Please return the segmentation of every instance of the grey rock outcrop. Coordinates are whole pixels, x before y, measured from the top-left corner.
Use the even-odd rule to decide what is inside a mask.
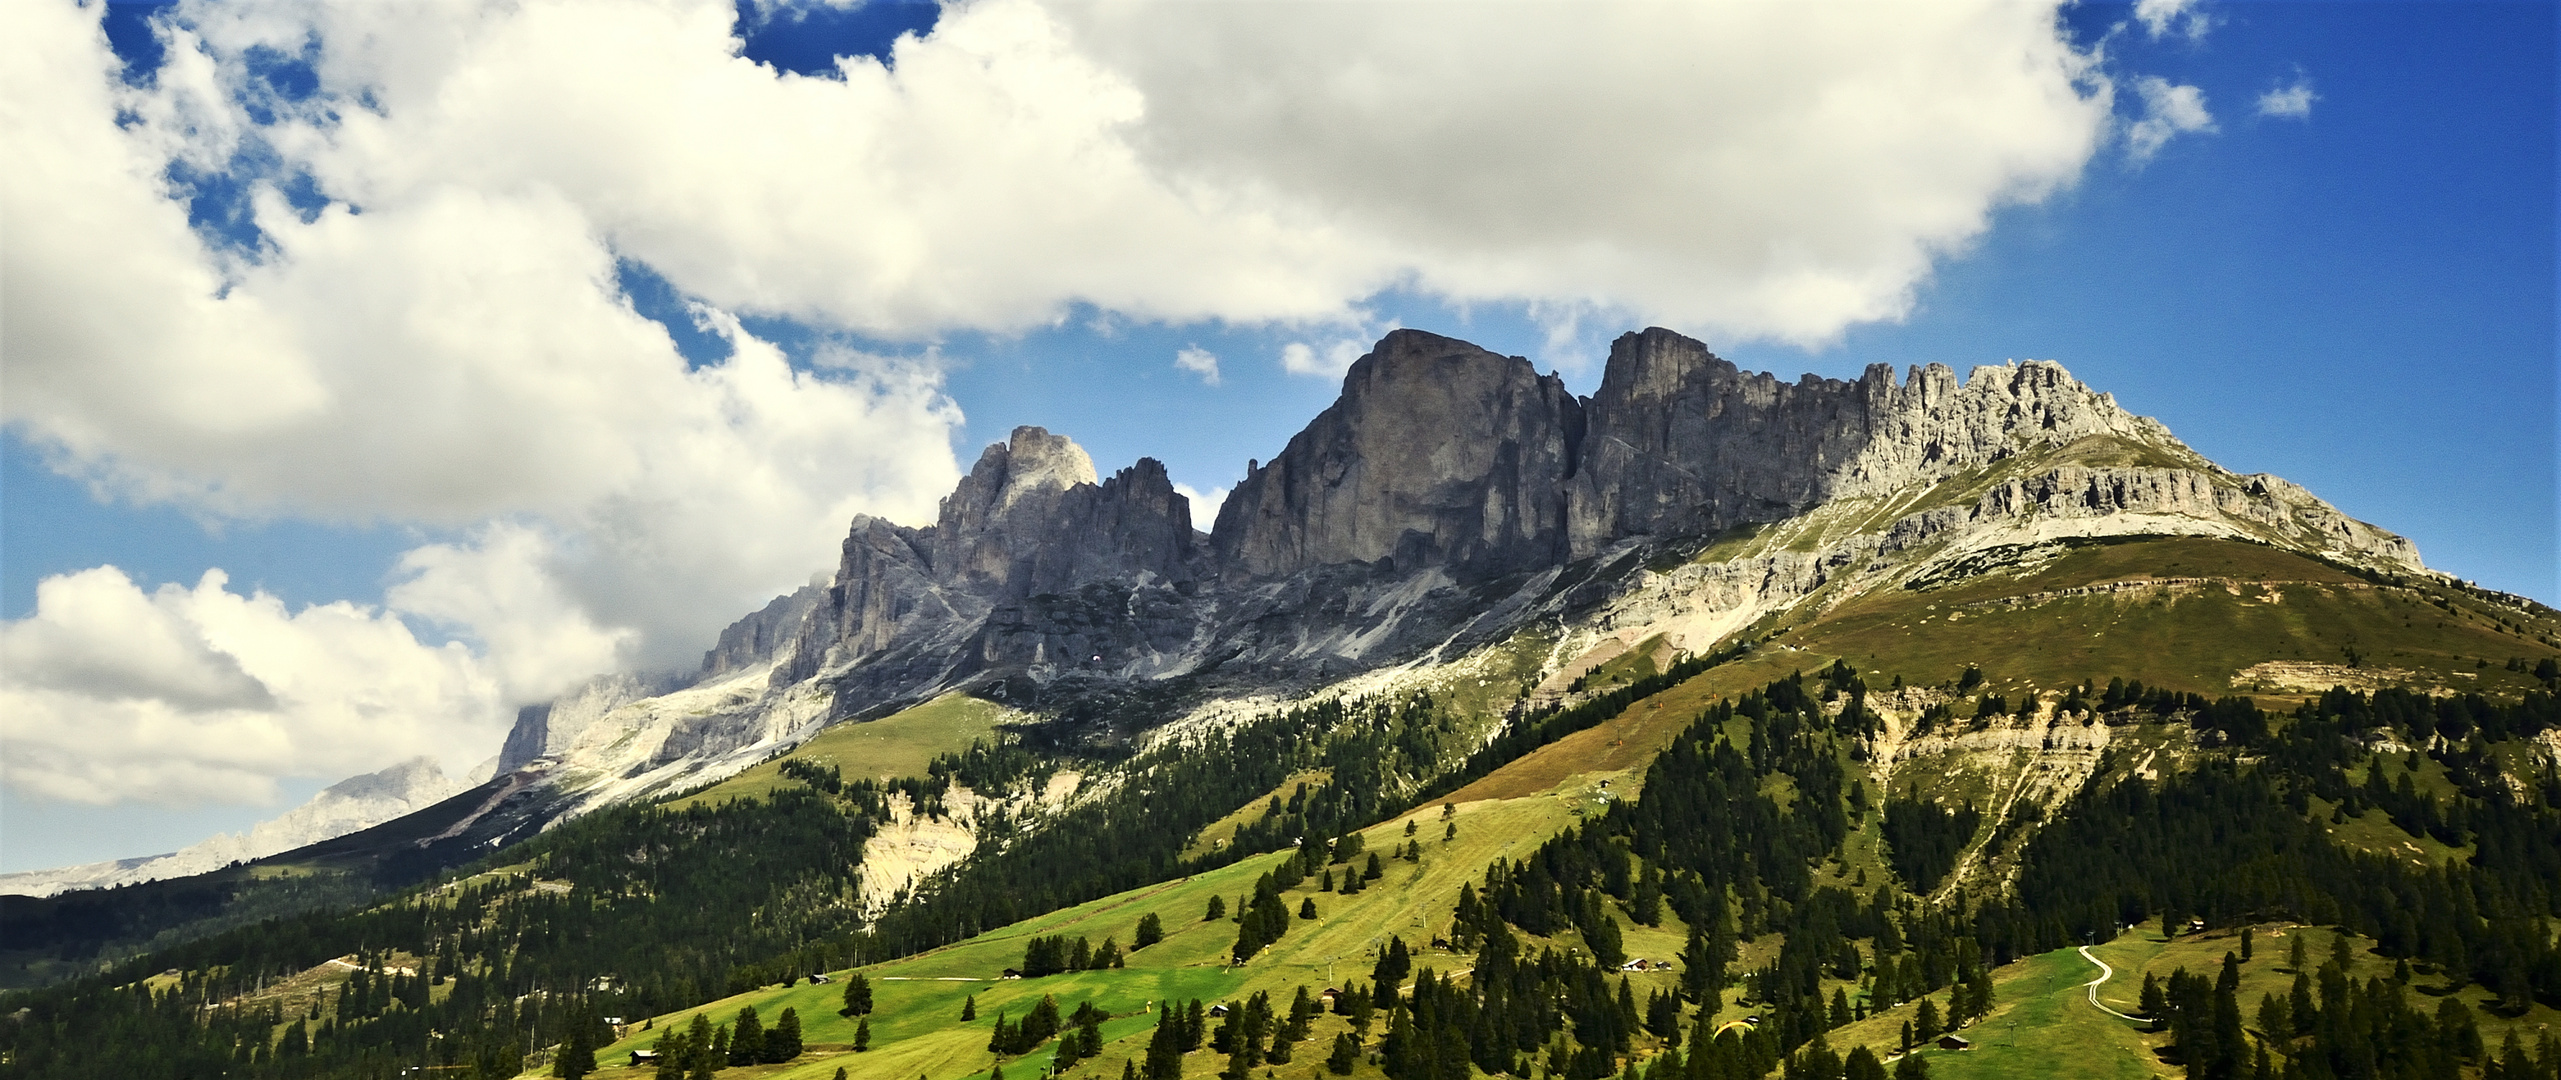
[[[706,652],[698,679],[711,679],[770,661],[789,651],[796,642],[803,621],[827,596],[827,586],[813,583],[774,599],[765,607],[722,630],[713,649]]]
[[[1390,560],[1400,569],[1445,564],[1472,573],[1501,573],[1548,565],[1564,554],[1565,479],[1583,432],[1583,406],[1554,375],[1540,377],[1526,359],[1503,357],[1464,342],[1416,330],[1396,330],[1350,367],[1339,400],[1317,417],[1269,465],[1253,465],[1223,504],[1212,540],[1221,563],[1252,576],[1280,576],[1317,566]]]
[[[600,675],[547,703],[522,707],[501,749],[496,768],[499,773],[511,772],[544,758],[556,758],[577,742],[587,728],[621,705],[665,694],[687,685],[692,680],[672,672],[637,672]]]
[[[1918,367],[1898,386],[1890,367],[1873,364],[1856,383],[1805,376],[1793,383],[1739,370],[1692,339],[1657,328],[1617,338],[1590,413],[1590,429],[1570,491],[1572,552],[1586,556],[1627,537],[1713,533],[1733,525],[1791,517],[1833,498],[1906,489],[2008,457],[2034,444],[2065,444],[2090,435],[2107,434],[2176,445],[2165,427],[2120,409],[2111,396],[2091,391],[2051,362],[1979,368],[1962,387],[1942,364]]]
[[[2042,361],[1979,368],[1961,383],[1948,367],[1870,368],[1853,381],[1744,372],[1682,335],[1655,328],[1619,338],[1595,396],[1580,400],[1528,362],[1424,331],[1396,330],[1347,370],[1341,395],[1267,463],[1253,462],[1204,536],[1160,464],[1147,458],[1104,479],[1073,441],[1031,426],[988,448],[924,528],[857,517],[830,585],[785,596],[724,632],[693,688],[650,705],[651,682],[603,680],[524,718],[507,746],[509,767],[574,746],[623,744],[636,769],[680,771],[685,760],[728,760],[835,719],[879,715],[943,690],[972,687],[1036,708],[1179,688],[1172,695],[1289,691],[1403,661],[1456,656],[1532,623],[1610,633],[1657,627],[1700,649],[1762,614],[1820,595],[1838,598],[1990,551],[2077,537],[2178,534],[2252,539],[2380,568],[2422,569],[2408,541],[2351,519],[2282,479],[2230,474],[2190,451],[2165,429]],[[1688,557],[1699,539],[1747,522],[1770,524],[1787,536],[1710,564]],[[770,679],[714,682],[774,658]]]
[[[1095,664],[1107,652],[1119,658],[1153,643],[1169,645],[1189,637],[1194,620],[1180,599],[1192,594],[1200,559],[1187,500],[1175,492],[1161,463],[1147,458],[1099,483],[1088,455],[1071,441],[1036,427],[1021,427],[1004,443],[991,445],[941,508],[935,525],[915,530],[869,517],[857,518],[845,543],[835,582],[803,622],[780,681],[799,681],[832,672],[842,700],[889,698],[992,667]]]

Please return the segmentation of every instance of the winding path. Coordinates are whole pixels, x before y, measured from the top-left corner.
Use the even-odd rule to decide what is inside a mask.
[[[2103,1004],[2097,997],[2097,989],[2112,978],[2114,969],[2093,954],[2087,945],[2078,948],[2080,954],[2100,969],[2100,974],[2085,985],[2089,1002],[2096,1008],[2123,1019],[2140,1023],[2149,1023],[2145,1019],[2120,1012]]]

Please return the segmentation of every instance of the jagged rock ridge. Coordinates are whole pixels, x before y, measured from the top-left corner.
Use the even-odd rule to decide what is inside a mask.
[[[479,769],[460,784],[447,776],[433,759],[421,756],[375,772],[355,776],[324,789],[303,804],[238,834],[224,833],[172,853],[45,870],[0,875],[0,893],[44,897],[71,890],[105,888],[205,873],[239,861],[255,860],[366,829],[432,805],[488,778],[488,773]]]
[[[1743,372],[1685,336],[1652,328],[1616,340],[1597,394],[1580,399],[1527,362],[1424,331],[1396,330],[1347,371],[1342,395],[1268,463],[1253,462],[1205,535],[1158,462],[1145,458],[1105,480],[1073,441],[1032,426],[989,448],[925,528],[857,517],[829,587],[786,596],[724,633],[679,708],[626,681],[598,685],[519,724],[508,758],[569,760],[616,793],[724,772],[836,719],[875,715],[954,687],[977,687],[1032,707],[1176,679],[1203,695],[1305,687],[1397,663],[1451,658],[1538,620],[1621,636],[1656,627],[1693,649],[1840,581],[1867,588],[2002,545],[2073,536],[2189,533],[2250,538],[2379,568],[2422,570],[2408,541],[2352,520],[2282,479],[2229,474],[2051,362],[1978,367],[1961,384],[1948,367],[1870,368],[1856,381]],[[1755,523],[1792,530],[1790,544],[1659,575],[1624,557]]]

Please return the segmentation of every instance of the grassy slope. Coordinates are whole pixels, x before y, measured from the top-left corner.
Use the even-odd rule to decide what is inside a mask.
[[[2198,538],[2162,538],[2079,546],[2024,574],[1989,573],[1942,588],[1881,590],[1806,618],[1789,639],[1810,650],[1845,655],[1866,670],[1890,670],[1918,683],[1952,680],[1970,663],[1983,667],[1994,691],[2121,676],[2207,695],[2233,694],[2235,673],[2265,660],[2345,665],[2353,648],[2364,667],[2412,670],[2423,684],[2513,694],[2530,687],[2530,679],[2504,669],[2506,658],[2552,655],[2533,635],[2554,631],[2540,619],[2525,634],[2499,626],[2497,614],[2465,595],[2438,589],[2378,587],[2312,559],[2259,545]],[[2212,579],[2206,582],[2139,585],[2165,578]],[[2453,611],[2428,601],[2443,596]]]
[[[1313,880],[1284,895],[1292,910],[1307,896],[1317,900],[1319,919],[1293,922],[1289,935],[1242,968],[1227,966],[1236,924],[1201,919],[1211,896],[1226,896],[1230,909],[1282,856],[1270,854],[1181,880],[1123,893],[975,937],[942,949],[865,969],[876,989],[872,1052],[815,1052],[790,1065],[722,1075],[829,1078],[840,1065],[853,1077],[951,1077],[980,1074],[996,1060],[984,1047],[1000,1010],[1019,1018],[1045,994],[1056,996],[1065,1012],[1089,998],[1115,1015],[1104,1056],[1073,1075],[1118,1076],[1122,1061],[1141,1053],[1154,1024],[1153,1003],[1169,999],[1235,1000],[1262,989],[1284,1007],[1299,985],[1315,991],[1348,979],[1367,980],[1374,949],[1395,934],[1417,948],[1416,966],[1448,971],[1468,967],[1468,959],[1426,945],[1446,929],[1458,890],[1495,858],[1523,855],[1572,821],[1571,799],[1552,795],[1459,805],[1457,838],[1445,842],[1438,804],[1364,831],[1372,851],[1403,845],[1405,820],[1416,820],[1425,851],[1420,864],[1389,859],[1384,877],[1356,896],[1321,893]],[[1027,938],[1054,933],[1130,942],[1140,916],[1157,912],[1169,931],[1166,940],[1132,955],[1127,968],[1022,980],[997,979],[1002,970],[1019,964]],[[658,1026],[688,1023],[696,1011],[723,1022],[751,1003],[770,1024],[784,1006],[799,1009],[809,1044],[850,1044],[855,1022],[837,1015],[839,986],[802,984],[788,989],[768,988],[655,1019]],[[1313,1075],[1343,1019],[1327,1016],[1282,1075]],[[1632,954],[1667,955],[1680,947],[1678,930],[1633,928],[1628,943]],[[660,1030],[633,1033],[598,1059],[627,1062],[629,1051],[655,1043]],[[1006,1067],[1009,1075],[1029,1075],[1049,1059],[1048,1047]],[[1191,1067],[1205,1076],[1219,1067],[1207,1052],[1192,1055]],[[977,995],[978,1020],[958,1022],[964,996]],[[599,1076],[647,1075],[608,1068]]]
[[[1962,1031],[1975,1045],[1964,1052],[1925,1048],[1933,1077],[1964,1080],[2065,1076],[2138,1078],[2184,1076],[2184,1070],[2161,1059],[2169,1038],[2091,1007],[2085,987],[2101,971],[2067,948],[2023,959],[1996,970],[1994,1012]],[[2164,939],[2155,927],[2133,929],[2091,950],[2114,970],[2099,990],[2100,1000],[2120,1012],[2136,1013],[2145,974],[2165,979],[2178,968],[2210,974],[2219,971],[2223,954],[2238,951],[2238,930],[2221,930]],[[2308,968],[2326,962],[2336,931],[2326,928],[2276,924],[2255,927],[2255,957],[2243,963],[2239,998],[2246,1025],[2254,1037],[2261,994],[2287,995],[2295,970],[2284,965],[2292,934],[2307,937]],[[1913,1001],[1828,1034],[1838,1052],[1865,1044],[1886,1058],[1898,1047],[1900,1028],[1918,1009]],[[2479,1019],[2486,1043],[2494,1049],[2512,1028],[2529,1040],[2561,1014],[2543,1005],[2513,1019],[2489,1012],[2487,992],[2472,986],[2459,993]],[[2391,974],[2392,963],[2371,951],[2372,941],[2350,936],[2354,957],[2351,972],[2358,981]],[[2444,980],[2423,974],[2412,982],[2412,1005],[2428,1011],[2445,991]],[[1941,991],[1934,999],[1944,1010],[1948,993]]]
[[[955,692],[874,721],[841,723],[827,729],[780,758],[758,764],[722,782],[670,802],[674,809],[738,798],[758,798],[791,783],[778,772],[783,761],[795,759],[840,768],[847,779],[922,777],[934,756],[965,750],[973,740],[989,737],[1000,723],[1022,716],[1013,709]]]
[[[751,1003],[770,1021],[785,1005],[800,1009],[814,1052],[794,1064],[723,1073],[738,1076],[894,1078],[979,1076],[994,1060],[984,1043],[999,1011],[1019,1016],[1046,993],[1068,1010],[1090,998],[1114,1014],[1104,1055],[1072,1075],[1111,1077],[1144,1046],[1157,1000],[1234,1000],[1263,989],[1284,1004],[1294,989],[1368,977],[1369,951],[1392,932],[1420,945],[1444,929],[1457,889],[1494,858],[1525,853],[1610,797],[1632,796],[1646,764],[1711,701],[1846,657],[1867,671],[1935,684],[1979,663],[2000,691],[2124,675],[2203,694],[2231,693],[2233,672],[2268,658],[2340,662],[2351,644],[2373,665],[2413,669],[2443,685],[2513,692],[2527,684],[2498,661],[2550,654],[2540,621],[2520,634],[2462,594],[2378,587],[2316,561],[2258,545],[2177,537],[2079,546],[2033,568],[1921,591],[1897,590],[1782,619],[1790,632],[1747,658],[1718,668],[1496,771],[1450,796],[1460,807],[1458,840],[1442,844],[1436,806],[1417,810],[1427,853],[1419,866],[1390,860],[1388,877],[1353,899],[1318,893],[1311,881],[1287,897],[1316,896],[1321,919],[1304,923],[1243,970],[1225,966],[1234,923],[1199,921],[1209,896],[1240,897],[1278,855],[1114,896],[871,969],[879,1005],[870,1053],[848,1054],[854,1023],[836,1015],[838,986],[767,989],[657,1019],[684,1023],[698,1010],[723,1021]],[[1940,1075],[2168,1075],[2150,1050],[2158,1040],[2089,1007],[2080,988],[2097,971],[2070,950],[2016,962],[1998,972],[2000,1006],[1975,1029],[1980,1048],[1961,1054],[1931,1051]],[[1171,935],[1121,969],[1022,981],[993,980],[1034,934],[1065,933],[1128,942],[1139,917],[1152,910],[1164,918]],[[2131,934],[2100,950],[2120,970],[2109,999],[2129,1003],[2144,971],[2211,965],[2222,947]],[[1820,877],[1846,886],[1883,876],[1872,815]],[[1836,1049],[1867,1043],[1887,1049],[1911,1004],[1833,1034]],[[1279,1076],[1313,1076],[1341,1019],[1327,1016]],[[1630,955],[1675,955],[1684,932],[1671,925],[1627,930]],[[994,715],[946,718],[928,740],[949,749],[992,727]],[[2339,827],[2343,838],[2369,847],[2399,844],[2397,828],[2360,819]],[[697,798],[763,792],[778,782],[769,763]],[[1374,851],[1404,841],[1402,818],[1366,830]],[[2263,951],[2243,992],[2250,1012],[2275,955]],[[1632,678],[1653,661],[1641,647],[1601,678]],[[1417,965],[1454,971],[1467,960],[1424,948]],[[599,1060],[618,1061],[657,1038],[637,1032]],[[2124,581],[2207,577],[2205,583],[2108,589]],[[1006,1068],[1019,1077],[1047,1064],[1046,1048]],[[895,723],[953,698],[829,734]],[[1189,1059],[1192,1074],[1211,1074],[1220,1063],[1206,1051]],[[963,997],[978,994],[979,1020],[957,1022]],[[1746,966],[1778,944],[1767,936],[1747,948]],[[796,754],[828,753],[825,735]],[[1251,815],[1282,786],[1241,806]],[[2494,1045],[2505,1024],[2483,1017]],[[2448,596],[2453,612],[2427,602],[2428,595]],[[2421,843],[2422,858],[2450,855]]]
[[[1204,827],[1180,855],[1185,860],[1196,859],[1214,852],[1232,839],[1240,828],[1259,820],[1267,813],[1271,799],[1287,800],[1301,783],[1312,789],[1330,782],[1331,769],[1314,769],[1295,772],[1270,790],[1255,798],[1247,801],[1226,816]]]

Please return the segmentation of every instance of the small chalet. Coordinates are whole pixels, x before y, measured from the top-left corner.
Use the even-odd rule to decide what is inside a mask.
[[[811,984],[825,984],[832,981],[829,976],[822,973],[812,973],[809,977]]]
[[[1342,993],[1339,988],[1325,987],[1318,996],[1319,1005],[1329,1008],[1333,1006]]]
[[[1622,964],[1620,970],[1630,972],[1642,972],[1655,970],[1659,965],[1649,959],[1640,957],[1631,959]]]
[[[1229,1014],[1229,1007],[1223,1003],[1210,1006],[1207,1011],[1207,1016],[1212,1017],[1223,1017]]]
[[[1023,978],[1023,974],[1019,969],[1013,968],[1006,968],[1001,973],[1001,978],[1010,980]]]
[[[1951,1033],[1941,1036],[1935,1043],[1942,1049],[1958,1051],[1963,1051],[1971,1048],[1970,1040],[1960,1035]]]
[[[658,1062],[661,1054],[653,1050],[632,1050],[631,1055],[630,1066],[635,1068]]]

